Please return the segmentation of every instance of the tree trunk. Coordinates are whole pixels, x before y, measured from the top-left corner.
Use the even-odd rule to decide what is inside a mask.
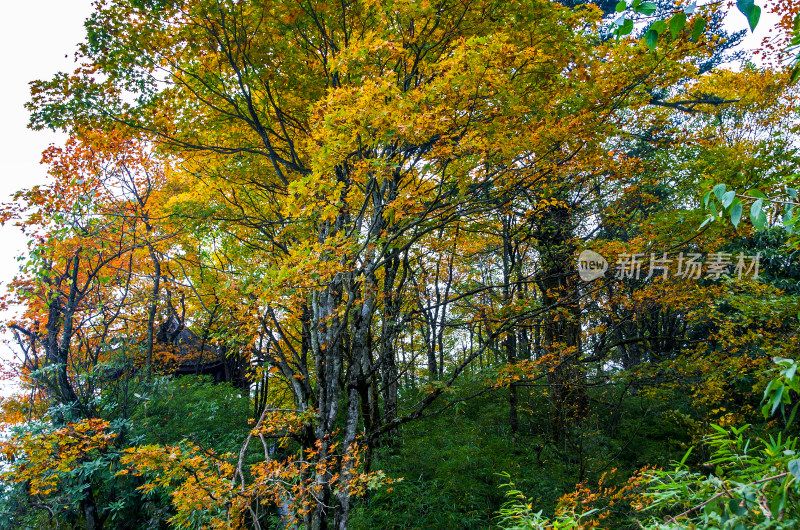
[[[160,285],[161,269],[160,261],[157,257],[153,248],[151,246],[150,251],[151,258],[153,262],[154,271],[153,272],[154,276],[148,314],[147,328],[146,361],[145,359],[146,372],[148,379],[152,374],[152,369],[154,342],[155,337],[154,335],[155,319],[157,311]]]
[[[558,206],[550,209],[541,216],[536,236],[539,243],[542,262],[537,281],[542,294],[543,305],[551,310],[545,315],[544,330],[544,346],[547,352],[555,357],[548,378],[552,408],[551,415],[552,433],[555,441],[561,441],[568,422],[580,420],[588,411],[588,398],[584,382],[585,377],[578,362],[581,354],[581,344],[580,307],[574,256],[576,250],[568,207]]]

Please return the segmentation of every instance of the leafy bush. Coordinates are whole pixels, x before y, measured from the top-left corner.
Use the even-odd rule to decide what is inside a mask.
[[[187,439],[201,446],[212,448],[219,453],[232,451],[236,453],[247,435],[250,414],[249,397],[241,390],[228,383],[214,383],[209,376],[186,376],[177,378],[156,380],[149,393],[134,396],[140,403],[134,423],[136,437],[144,444],[172,445]]]
[[[727,429],[713,424],[713,432],[705,438],[704,444],[712,456],[693,472],[687,463],[691,450],[670,470],[645,470],[631,479],[630,484],[642,486],[643,492],[634,487],[614,494],[613,502],[625,502],[640,511],[639,527],[651,529],[685,528],[758,529],[787,529],[800,527],[800,456],[798,452],[798,437],[786,434],[796,416],[798,404],[787,415],[786,410],[800,390],[799,364],[796,360],[775,358],[772,373],[775,377],[765,389],[762,413],[768,419],[780,410],[784,421],[783,431],[753,439],[744,437],[749,425]],[[509,482],[507,495],[510,499],[498,513],[501,528],[512,530],[547,528],[617,527],[619,521],[609,517],[609,509],[581,509],[609,494],[610,489],[599,487],[596,492],[579,487],[577,493],[562,497],[554,519],[543,518],[541,511],[534,511],[533,504]]]

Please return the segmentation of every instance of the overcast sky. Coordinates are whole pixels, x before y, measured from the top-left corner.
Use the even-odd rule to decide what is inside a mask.
[[[29,98],[29,82],[36,79],[50,78],[57,71],[70,70],[74,67],[73,56],[77,43],[83,39],[83,22],[91,12],[91,2],[87,0],[2,0],[4,26],[0,34],[0,49],[4,50],[3,71],[0,81],[0,201],[6,202],[14,191],[44,181],[45,170],[40,165],[41,152],[51,143],[63,143],[63,137],[49,132],[35,132],[27,129],[28,115],[24,107]],[[5,286],[18,270],[18,262],[14,259],[25,250],[26,240],[15,227],[0,227],[0,289],[5,290]],[[0,358],[8,358],[9,352],[5,346],[0,345]],[[0,394],[9,389],[0,388]]]
[[[0,201],[6,201],[15,190],[32,186],[44,180],[45,171],[39,164],[42,152],[50,143],[63,143],[63,137],[47,131],[37,132],[27,129],[28,115],[23,105],[29,98],[29,81],[50,78],[55,72],[73,70],[73,55],[77,45],[84,37],[83,22],[92,10],[90,0],[3,0],[3,18],[6,22],[0,34],[0,49],[4,50],[3,73],[0,88]],[[26,240],[13,226],[0,227],[0,290],[4,290],[5,286],[17,271],[18,263],[15,258],[25,250]],[[755,46],[774,23],[773,17],[765,15],[755,35],[748,38],[747,46]],[[738,13],[731,13],[726,20],[732,29],[745,27],[745,18]],[[0,358],[8,358],[8,350],[0,345]],[[4,392],[0,386],[0,395]]]
[[[15,190],[43,181],[44,169],[39,164],[42,152],[49,144],[63,142],[63,137],[50,132],[37,132],[27,129],[28,114],[24,107],[29,98],[29,82],[36,79],[50,78],[55,72],[74,69],[73,56],[77,43],[83,39],[83,22],[92,10],[90,0],[35,0],[19,1],[3,0],[3,18],[6,22],[0,32],[0,49],[5,50],[2,79],[0,85],[0,201],[6,201]],[[24,249],[25,242],[17,230],[4,227],[0,231],[0,281],[4,286],[17,269],[14,257]]]

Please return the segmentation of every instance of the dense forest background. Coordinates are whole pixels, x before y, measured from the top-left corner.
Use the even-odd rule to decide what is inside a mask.
[[[3,373],[21,390],[0,404],[7,435],[0,445],[0,528],[681,528],[794,528],[800,518],[800,458],[796,458],[800,299],[797,226],[799,169],[797,62],[800,2],[751,2],[554,2],[546,0],[362,1],[107,0],[97,4],[76,57],[78,68],[31,84],[31,127],[65,131],[70,140],[43,153],[49,182],[21,191],[0,210],[1,221],[18,225],[31,240],[4,304],[23,309],[6,323],[19,359]],[[755,28],[762,9],[773,8],[779,22],[755,64],[737,48],[744,34],[725,31],[725,17],[742,16]]]

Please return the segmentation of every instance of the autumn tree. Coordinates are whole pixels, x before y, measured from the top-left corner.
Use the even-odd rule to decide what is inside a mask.
[[[617,327],[586,309],[610,306],[625,320],[632,310],[625,296],[578,284],[574,254],[589,241],[611,250],[650,250],[646,235],[659,230],[648,209],[618,207],[653,199],[651,177],[697,146],[697,166],[673,173],[687,201],[699,164],[714,165],[716,138],[726,129],[720,120],[686,125],[684,114],[722,115],[747,89],[705,73],[719,43],[702,35],[707,11],[667,13],[679,22],[653,42],[624,37],[636,26],[623,21],[614,40],[600,9],[539,0],[519,2],[262,2],[149,0],[103,2],[89,20],[76,72],[33,83],[32,126],[67,130],[75,139],[47,197],[34,190],[25,195],[30,204],[46,204],[56,228],[34,216],[46,237],[32,252],[44,265],[21,282],[17,292],[32,292],[25,321],[16,324],[34,374],[39,347],[57,374],[42,379],[64,405],[78,404],[82,417],[91,418],[92,386],[78,393],[68,364],[88,354],[87,366],[95,366],[114,338],[143,345],[141,365],[151,377],[157,358],[158,314],[194,327],[244,390],[256,382],[255,424],[246,441],[262,443],[264,460],[248,468],[244,456],[170,445],[133,447],[125,454],[130,471],[150,478],[146,490],[173,488],[179,525],[193,516],[198,502],[215,504],[214,525],[260,525],[263,506],[274,503],[308,528],[347,528],[354,498],[381,482],[379,474],[367,474],[373,449],[397,435],[402,425],[444,412],[471,397],[507,387],[510,431],[519,432],[518,390],[526,385],[547,385],[549,438],[565,448],[588,414],[589,376],[601,377],[605,356],[639,341],[634,330]],[[478,389],[460,383],[470,373],[490,379]],[[416,383],[410,399],[400,400],[403,380]],[[650,3],[634,2],[637,15],[652,16]],[[638,221],[635,232],[623,233],[628,213]],[[281,459],[270,457],[270,440],[286,452]]]

